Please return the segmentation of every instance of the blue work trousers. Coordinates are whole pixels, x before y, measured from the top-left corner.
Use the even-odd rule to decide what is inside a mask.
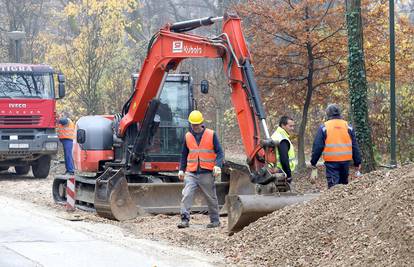
[[[341,162],[325,162],[326,172],[326,177],[328,185],[328,188],[338,184],[348,184],[349,167],[350,163],[349,161],[343,161]]]
[[[70,173],[74,173],[74,166],[72,152],[73,144],[73,140],[71,139],[60,139],[61,142],[63,146],[65,163],[66,171],[66,172]]]

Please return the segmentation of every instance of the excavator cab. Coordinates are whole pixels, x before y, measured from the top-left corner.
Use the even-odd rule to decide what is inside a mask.
[[[193,109],[194,102],[193,95],[193,82],[191,76],[187,73],[173,74],[168,75],[160,96],[160,102],[157,113],[160,117],[160,123],[157,130],[154,135],[151,145],[146,153],[144,164],[142,166],[142,173],[155,173],[171,171],[178,171],[179,164],[183,142],[185,134],[188,130],[189,126],[187,118],[189,114]],[[175,175],[168,180],[176,181]]]

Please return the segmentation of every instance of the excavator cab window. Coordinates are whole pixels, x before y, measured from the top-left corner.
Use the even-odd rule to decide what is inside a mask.
[[[147,154],[146,161],[169,161],[174,162],[179,161],[180,156],[185,133],[187,132],[189,126],[187,118],[191,108],[190,94],[191,88],[191,80],[188,74],[170,74],[165,81],[160,97],[160,104],[157,113],[160,117],[160,124],[157,132],[153,139],[153,143]],[[187,79],[183,79],[182,75],[185,75]]]

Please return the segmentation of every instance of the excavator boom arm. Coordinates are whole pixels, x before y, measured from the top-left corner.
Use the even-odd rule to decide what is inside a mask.
[[[161,89],[168,72],[176,68],[184,58],[222,58],[226,74],[231,91],[231,98],[235,111],[250,169],[254,176],[253,181],[260,176],[269,175],[263,170],[268,162],[265,156],[273,153],[274,145],[271,141],[261,142],[261,127],[264,131],[265,139],[269,139],[269,134],[265,120],[266,116],[261,102],[250,61],[250,55],[242,32],[240,18],[234,15],[224,15],[222,34],[213,39],[184,32],[200,26],[213,24],[218,18],[207,18],[176,23],[171,25],[167,25],[154,35],[149,45],[148,52],[135,87],[135,93],[130,103],[128,111],[119,123],[118,136],[124,136],[128,127],[133,123],[141,125],[151,100],[159,98]]]

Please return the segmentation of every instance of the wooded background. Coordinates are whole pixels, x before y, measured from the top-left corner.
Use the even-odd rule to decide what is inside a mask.
[[[14,43],[8,39],[7,32],[17,30],[26,31],[21,53],[23,63],[46,63],[63,72],[66,77],[67,96],[58,104],[60,111],[70,111],[74,118],[89,114],[117,114],[131,93],[130,74],[139,71],[142,62],[146,55],[148,41],[159,28],[166,23],[208,16],[222,16],[227,9],[236,12],[241,16],[244,33],[249,45],[271,132],[276,128],[279,117],[286,114],[294,118],[297,124],[297,133],[293,138],[301,162],[309,158],[312,141],[317,128],[324,120],[324,110],[328,103],[337,103],[343,108],[344,118],[349,119],[350,102],[347,75],[348,54],[345,0],[269,0],[247,1],[215,0],[105,0],[27,0],[0,0],[0,62],[14,62]],[[364,0],[361,5],[369,119],[375,158],[378,163],[387,163],[390,148],[388,0]],[[400,163],[414,160],[414,20],[414,0],[396,1],[397,156]],[[176,70],[190,72],[194,79],[197,91],[199,82],[204,78],[210,81],[210,92],[207,96],[196,92],[198,108],[205,113],[207,124],[218,132],[228,154],[243,152],[238,127],[229,97],[230,93],[220,60],[187,60]],[[220,24],[197,29],[195,33],[213,37],[220,33],[221,29]]]

